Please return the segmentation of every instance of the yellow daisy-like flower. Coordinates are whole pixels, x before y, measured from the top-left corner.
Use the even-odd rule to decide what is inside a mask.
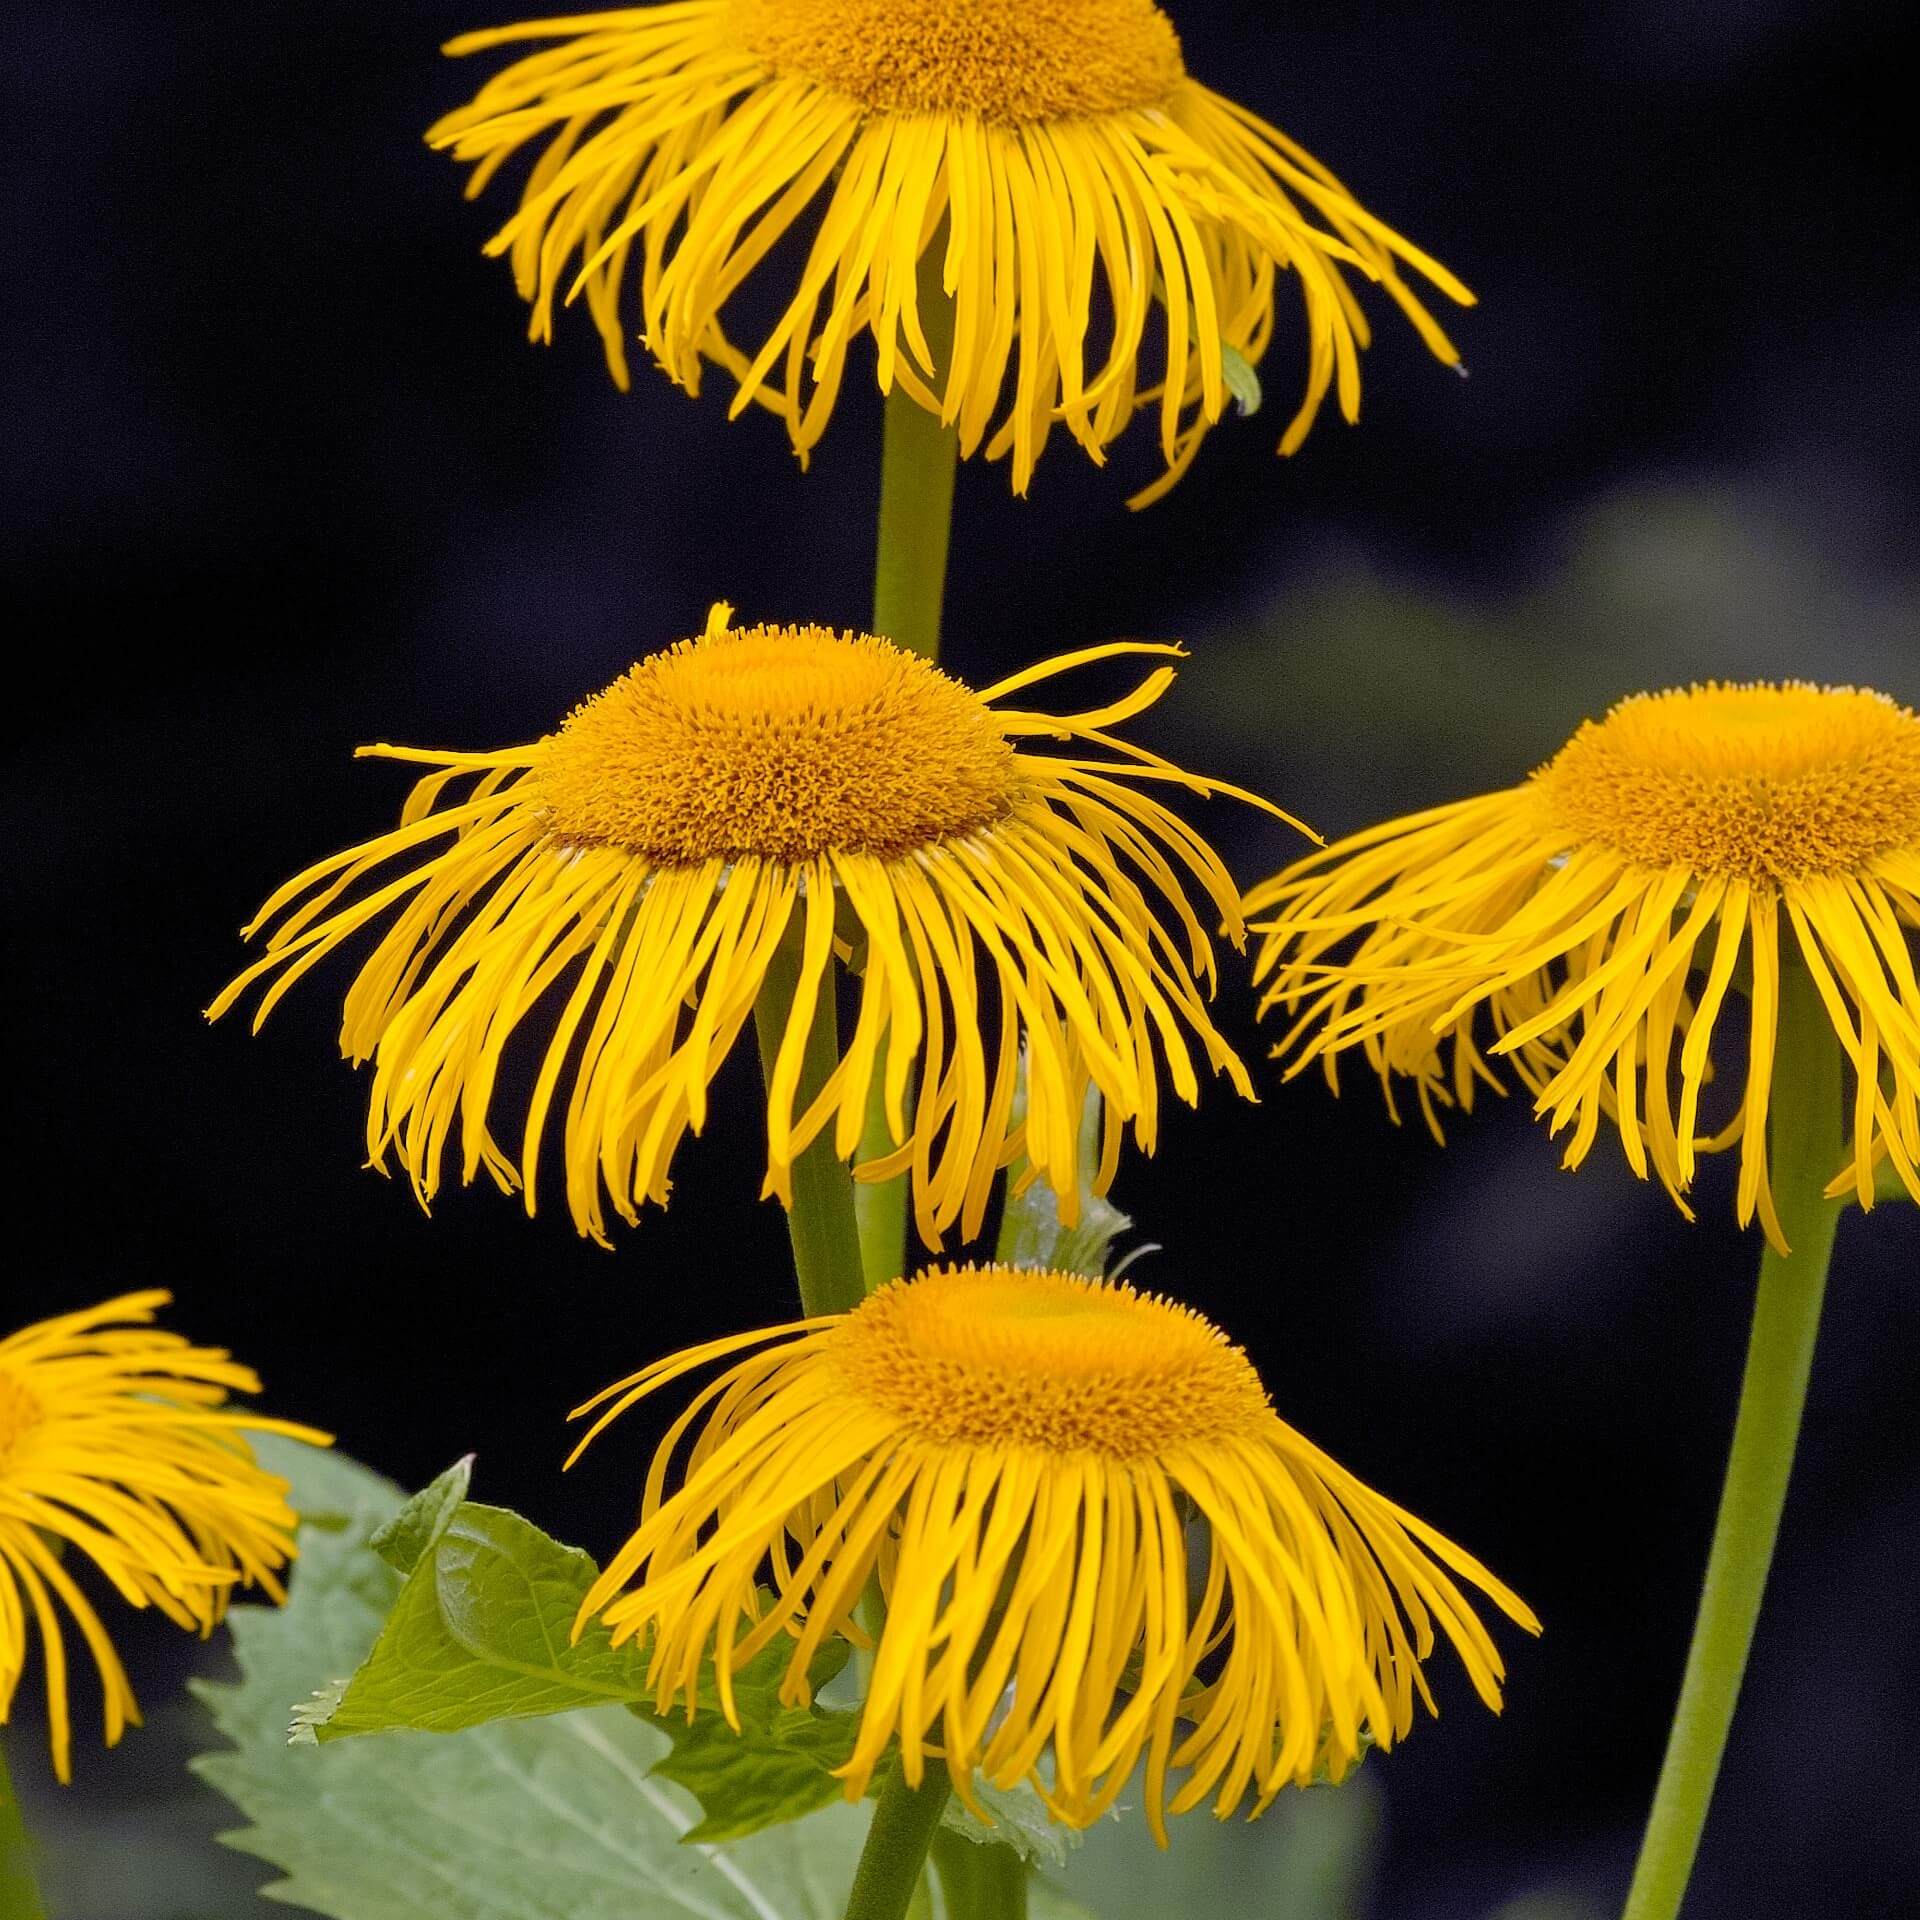
[[[782,1698],[805,1705],[809,1662],[829,1634],[867,1643],[855,1611],[876,1574],[887,1604],[855,1747],[841,1774],[857,1798],[896,1737],[907,1782],[919,1785],[929,1754],[943,1756],[957,1791],[977,1811],[976,1775],[1001,1788],[1031,1780],[1059,1820],[1084,1828],[1107,1809],[1144,1756],[1147,1817],[1163,1845],[1166,1817],[1210,1800],[1224,1818],[1251,1792],[1259,1812],[1283,1787],[1346,1771],[1369,1740],[1385,1748],[1408,1731],[1436,1626],[1454,1646],[1483,1702],[1498,1709],[1503,1662],[1455,1576],[1534,1632],[1532,1612],[1465,1552],[1358,1480],[1277,1418],[1247,1356],[1194,1311],[1125,1286],[1054,1272],[939,1267],[879,1290],[853,1311],[714,1342],[642,1369],[579,1409],[599,1414],[582,1447],[638,1400],[712,1360],[743,1354],[676,1419],[647,1474],[641,1523],[583,1602],[619,1642],[648,1633],[658,1706],[698,1708],[701,1663],[712,1658],[721,1710],[732,1721],[731,1674],[783,1633],[794,1637]],[[1208,1524],[1204,1566],[1190,1567],[1188,1512]],[[664,1492],[679,1444],[703,1415],[675,1493]],[[1168,1808],[1168,1770],[1186,1772]]]
[[[1402,262],[1461,304],[1472,297],[1452,275],[1369,213],[1334,176],[1282,132],[1188,77],[1172,22],[1149,0],[689,0],[469,33],[448,46],[457,55],[535,39],[556,43],[511,65],[428,136],[474,166],[472,193],[522,150],[538,149],[517,212],[490,245],[510,258],[538,340],[550,337],[555,298],[585,293],[616,381],[626,386],[626,284],[637,278],[642,339],[662,368],[691,393],[710,359],[735,377],[734,416],[757,400],[782,417],[802,458],[826,429],[856,335],[872,334],[881,388],[897,384],[959,433],[962,452],[1012,457],[1013,485],[1022,493],[1056,420],[1098,461],[1138,408],[1156,408],[1167,474],[1134,502],[1155,498],[1182,474],[1230,396],[1230,354],[1256,364],[1272,340],[1276,275],[1291,270],[1305,307],[1307,389],[1281,450],[1300,444],[1330,387],[1355,420],[1368,326],[1346,273],[1378,282],[1444,363],[1458,365],[1456,349],[1400,274]],[[734,344],[721,315],[768,255],[814,208],[809,240],[782,277],[777,323],[751,349]],[[935,349],[919,263],[928,261],[952,307],[951,347]]]
[[[1831,1188],[1870,1205],[1882,1160],[1920,1197],[1920,1003],[1910,931],[1920,925],[1920,717],[1878,693],[1798,684],[1701,686],[1625,700],[1520,786],[1377,826],[1303,860],[1249,896],[1248,910],[1266,936],[1256,963],[1266,1008],[1287,1008],[1294,1022],[1276,1052],[1295,1073],[1317,1058],[1334,1084],[1338,1055],[1357,1046],[1391,1092],[1395,1076],[1411,1077],[1435,1133],[1442,1105],[1470,1108],[1477,1079],[1498,1086],[1482,1050],[1507,1057],[1556,1131],[1572,1126],[1566,1164],[1577,1166],[1610,1116],[1636,1174],[1654,1172],[1683,1209],[1698,1154],[1741,1144],[1738,1214],[1785,1248],[1772,1194],[1766,1145],[1784,938],[1817,987],[1855,1074],[1851,1156]],[[1745,1088],[1721,1131],[1701,1134],[1700,1096],[1726,1044],[1722,1010],[1737,983],[1751,1004]]]
[[[1214,950],[1181,882],[1182,869],[1243,943],[1237,893],[1214,851],[1139,784],[1171,782],[1199,793],[1240,791],[1181,771],[1110,731],[1154,703],[1174,679],[1162,665],[1126,697],[1093,711],[1057,716],[991,704],[1071,667],[1120,654],[1178,655],[1178,647],[1119,642],[1046,661],[978,694],[891,642],[808,626],[729,629],[722,602],[702,636],[648,657],[536,744],[486,754],[364,749],[431,765],[395,831],[320,862],[279,889],[247,932],[275,922],[266,954],[215,1001],[215,1018],[256,978],[276,974],[254,1024],[302,973],[386,911],[400,909],[346,999],[342,1051],[376,1064],[367,1139],[373,1163],[394,1150],[425,1205],[439,1186],[450,1131],[460,1121],[464,1180],[484,1169],[534,1210],[538,1148],[563,1080],[571,1080],[563,1126],[568,1204],[581,1232],[606,1240],[604,1194],[630,1223],[643,1199],[664,1202],[676,1144],[706,1120],[707,1090],[782,952],[797,953],[798,979],[767,1093],[768,1189],[789,1204],[792,1162],[827,1127],[841,1158],[856,1152],[881,1050],[886,1117],[897,1152],[860,1167],[869,1181],[911,1173],[918,1229],[933,1248],[954,1222],[977,1234],[997,1170],[1022,1154],[1073,1209],[1078,1122],[1090,1083],[1107,1102],[1103,1190],[1128,1123],[1143,1151],[1154,1148],[1162,1067],[1182,1101],[1199,1096],[1190,1040],[1250,1098],[1246,1069],[1208,1019]],[[857,1023],[837,1068],[797,1112],[806,1045],[837,945],[864,967]],[[506,1045],[551,993],[555,1000],[515,1156],[494,1140],[489,1118]],[[1064,743],[1058,754],[1017,750],[1031,736]],[[1025,1119],[1011,1117],[1024,1049]]]
[[[105,1741],[111,1747],[140,1718],[132,1690],[105,1626],[76,1579],[77,1561],[87,1560],[134,1607],[154,1606],[180,1626],[207,1635],[221,1619],[235,1584],[258,1585],[277,1602],[285,1597],[278,1574],[294,1556],[296,1516],[286,1502],[287,1482],[257,1466],[243,1434],[272,1431],[324,1446],[330,1437],[302,1426],[224,1407],[229,1391],[256,1393],[259,1379],[220,1350],[197,1347],[150,1324],[169,1294],[146,1290],[44,1321],[0,1340],[0,1724],[7,1722],[35,1627],[43,1659],[54,1769],[63,1783],[72,1777],[67,1655],[57,1609],[64,1608],[92,1654],[104,1691]]]

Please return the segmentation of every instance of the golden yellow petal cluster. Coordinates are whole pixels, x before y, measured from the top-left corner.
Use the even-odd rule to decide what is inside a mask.
[[[1103,1188],[1127,1127],[1147,1152],[1156,1142],[1162,1073],[1182,1101],[1198,1099],[1195,1051],[1251,1098],[1246,1070],[1208,1017],[1214,947],[1187,890],[1195,885],[1238,945],[1244,938],[1236,891],[1212,848],[1143,786],[1238,792],[1175,768],[1113,732],[1164,694],[1174,671],[1162,664],[1120,701],[1074,715],[1031,712],[1003,703],[1035,681],[1114,655],[1174,656],[1174,647],[1122,642],[1045,662],[977,694],[889,641],[811,627],[732,628],[722,603],[702,636],[648,657],[541,742],[495,753],[371,752],[430,764],[396,830],[319,863],[279,889],[248,932],[272,925],[266,955],[218,997],[216,1017],[254,980],[273,975],[255,1025],[301,974],[383,916],[393,916],[346,998],[342,1050],[375,1066],[366,1146],[374,1164],[396,1155],[424,1205],[438,1188],[456,1123],[464,1180],[483,1170],[534,1208],[540,1143],[559,1104],[569,1208],[581,1232],[606,1240],[608,1206],[631,1223],[642,1201],[664,1202],[677,1143],[706,1120],[708,1087],[775,970],[792,975],[793,992],[767,1094],[768,1190],[790,1204],[793,1159],[825,1132],[844,1159],[856,1152],[877,1073],[895,1152],[859,1169],[870,1181],[910,1174],[918,1230],[934,1249],[953,1226],[977,1234],[997,1171],[1023,1154],[1073,1212],[1079,1118],[1090,1086],[1106,1101]],[[831,1078],[801,1101],[802,1062],[837,950],[861,972],[857,1019]],[[541,1037],[516,1150],[495,1139],[493,1108],[508,1045],[538,1016]],[[1014,1115],[1024,1053],[1025,1114]]]
[[[46,1320],[0,1340],[0,1723],[7,1722],[35,1631],[41,1648],[54,1768],[63,1783],[72,1774],[68,1663],[60,1616],[63,1608],[93,1657],[104,1693],[105,1740],[110,1747],[140,1715],[124,1668],[80,1577],[88,1564],[132,1607],[154,1606],[180,1626],[206,1635],[220,1621],[235,1585],[258,1585],[276,1601],[284,1597],[278,1574],[294,1556],[296,1516],[286,1502],[287,1482],[257,1466],[244,1433],[271,1431],[326,1446],[330,1437],[303,1427],[223,1406],[230,1392],[256,1393],[258,1378],[220,1350],[196,1347],[149,1324],[169,1295],[147,1290]]]
[[[1385,1747],[1408,1731],[1437,1629],[1454,1646],[1483,1702],[1497,1709],[1503,1663],[1459,1583],[1474,1585],[1531,1632],[1534,1615],[1471,1557],[1350,1474],[1275,1416],[1251,1362],[1205,1319],[1174,1302],[1069,1274],[968,1267],[934,1269],[879,1290],[854,1310],[704,1345],[630,1375],[579,1410],[598,1414],[583,1446],[637,1401],[711,1361],[733,1360],[674,1422],[647,1475],[641,1523],[586,1599],[581,1618],[600,1617],[619,1641],[650,1634],[649,1680],[661,1708],[716,1706],[732,1720],[731,1674],[765,1646],[793,1636],[782,1698],[804,1705],[809,1662],[829,1634],[867,1643],[855,1609],[876,1576],[887,1604],[845,1790],[857,1798],[895,1739],[910,1784],[940,1757],[964,1800],[978,1809],[977,1784],[1033,1783],[1059,1820],[1081,1828],[1100,1818],[1144,1759],[1146,1816],[1163,1845],[1166,1817],[1210,1800],[1220,1817],[1328,1770],[1341,1776],[1369,1740]],[[1190,1565],[1189,1511],[1206,1524],[1199,1566]],[[712,1659],[718,1702],[699,1698],[702,1661]]]
[[[1256,962],[1266,1009],[1284,1008],[1292,1022],[1277,1051],[1295,1073],[1317,1058],[1333,1082],[1339,1055],[1357,1046],[1385,1084],[1409,1077],[1436,1133],[1440,1106],[1470,1107],[1477,1079],[1498,1086],[1485,1053],[1508,1058],[1556,1132],[1571,1127],[1567,1164],[1578,1165],[1609,1117],[1637,1174],[1654,1173],[1683,1208],[1699,1154],[1740,1144],[1737,1214],[1784,1245],[1771,1191],[1766,1140],[1782,964],[1808,969],[1853,1070],[1851,1151],[1832,1188],[1870,1204],[1883,1161],[1920,1197],[1920,1016],[1912,933],[1920,924],[1920,716],[1875,692],[1797,684],[1708,685],[1631,698],[1580,733],[1522,786],[1371,828],[1297,864],[1249,896],[1248,909],[1266,936]],[[1748,1000],[1744,1088],[1717,1130],[1701,1130],[1702,1090],[1740,1051],[1724,1014],[1735,989]]]
[[[1408,266],[1453,301],[1472,301],[1459,280],[1368,212],[1340,181],[1286,135],[1187,76],[1173,26],[1150,0],[688,0],[535,22],[463,36],[450,53],[550,41],[502,71],[428,136],[472,167],[476,194],[515,156],[531,156],[518,209],[490,245],[509,257],[537,339],[550,339],[556,301],[584,296],[616,380],[625,387],[631,305],[648,352],[689,393],[712,361],[735,378],[734,415],[756,401],[780,416],[803,459],[826,431],[856,338],[871,335],[882,389],[899,386],[958,433],[962,452],[1009,458],[1021,493],[1056,423],[1099,462],[1138,410],[1155,412],[1166,473],[1135,500],[1154,499],[1183,473],[1232,396],[1230,356],[1257,365],[1273,339],[1277,277],[1292,273],[1305,311],[1306,389],[1281,451],[1297,448],[1331,390],[1347,420],[1356,419],[1368,324],[1348,276],[1378,283],[1445,364],[1459,355],[1400,272]],[[771,327],[743,346],[723,319],[777,283]]]

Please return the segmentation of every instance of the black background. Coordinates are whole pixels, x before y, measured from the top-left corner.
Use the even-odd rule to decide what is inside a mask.
[[[358,1162],[364,1086],[333,1054],[341,968],[296,992],[257,1042],[198,1013],[242,957],[233,930],[285,873],[391,819],[405,776],[348,756],[370,738],[464,747],[524,740],[725,595],[747,616],[860,623],[867,607],[879,405],[856,380],[805,476],[773,421],[686,399],[643,363],[620,397],[581,315],[535,350],[504,269],[479,254],[505,199],[473,209],[418,132],[480,77],[434,53],[484,8],[388,5],[16,8],[8,25],[7,589],[18,650],[6,728],[8,1325],[151,1282],[175,1288],[178,1324],[259,1364],[274,1402],[408,1484],[477,1448],[481,1492],[604,1554],[629,1513],[644,1424],[562,1480],[565,1408],[645,1357],[788,1310],[783,1224],[758,1191],[754,1073],[737,1060],[678,1166],[674,1205],[604,1254],[486,1189],[445,1194],[432,1221]],[[1190,3],[1175,9],[1192,70],[1276,119],[1483,295],[1458,329],[1473,377],[1455,382],[1384,312],[1358,431],[1328,418],[1294,462],[1272,459],[1294,369],[1285,319],[1260,419],[1223,428],[1167,503],[1136,517],[1121,502],[1155,467],[1143,443],[1102,474],[1058,440],[1024,503],[984,464],[961,473],[946,658],[979,684],[1038,655],[1124,633],[1190,639],[1195,657],[1145,739],[1271,792],[1331,831],[1523,773],[1598,701],[1692,671],[1858,675],[1920,700],[1914,557],[1920,330],[1911,134],[1873,103],[1901,59],[1896,8],[1755,0],[1681,11],[1639,0],[1528,9]],[[1442,1719],[1378,1767],[1389,1818],[1375,1913],[1397,1920],[1475,1914],[1542,1886],[1616,1901],[1660,1751],[1729,1430],[1756,1244],[1734,1232],[1726,1169],[1708,1172],[1691,1228],[1604,1149],[1573,1179],[1516,1102],[1457,1129],[1448,1150],[1387,1126],[1371,1089],[1300,1084],[1174,1118],[1155,1164],[1126,1161],[1116,1194],[1161,1251],[1141,1271],[1218,1317],[1253,1349],[1283,1413],[1361,1473],[1475,1548],[1537,1604],[1548,1634],[1512,1651],[1511,1704],[1497,1723],[1449,1675]],[[1920,1493],[1912,1456],[1916,1221],[1893,1207],[1846,1226],[1777,1575],[1689,1914],[1895,1915],[1920,1902],[1913,1599]],[[1249,883],[1293,851],[1285,836],[1215,805],[1204,822]],[[1221,1020],[1255,1054],[1245,979],[1229,970]],[[142,1691],[164,1692],[171,1645],[134,1635]],[[138,1743],[83,1773],[137,1781]]]

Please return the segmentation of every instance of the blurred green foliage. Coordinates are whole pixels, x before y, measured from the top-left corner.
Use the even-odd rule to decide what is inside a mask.
[[[1342,833],[1384,813],[1430,805],[1515,781],[1554,752],[1579,724],[1629,694],[1707,679],[1802,679],[1871,685],[1908,703],[1920,703],[1920,568],[1909,551],[1888,564],[1858,550],[1852,530],[1812,526],[1765,492],[1728,486],[1672,485],[1617,492],[1578,514],[1545,553],[1522,554],[1508,584],[1471,586],[1383,566],[1363,552],[1330,550],[1258,605],[1229,613],[1196,636],[1180,716],[1222,761],[1259,774],[1322,830]]]

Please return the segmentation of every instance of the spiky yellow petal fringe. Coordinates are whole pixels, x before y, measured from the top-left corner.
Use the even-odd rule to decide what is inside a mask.
[[[244,1433],[275,1432],[325,1446],[330,1436],[284,1421],[223,1407],[229,1391],[258,1393],[259,1379],[221,1350],[196,1347],[149,1324],[170,1295],[146,1290],[35,1324],[0,1340],[0,1725],[8,1721],[35,1627],[41,1648],[54,1769],[63,1783],[72,1777],[67,1655],[57,1608],[64,1607],[93,1657],[104,1691],[104,1738],[110,1747],[140,1718],[131,1686],[105,1626],[75,1577],[77,1560],[89,1561],[132,1607],[154,1606],[181,1627],[207,1635],[220,1620],[235,1584],[258,1585],[276,1601],[284,1597],[278,1574],[293,1557],[296,1516],[286,1502],[287,1482],[257,1466]]]
[[[375,1067],[366,1146],[375,1165],[394,1152],[424,1206],[436,1192],[456,1119],[466,1181],[483,1169],[534,1210],[539,1146],[563,1080],[571,1079],[562,1125],[568,1202],[579,1231],[606,1242],[606,1199],[631,1223],[642,1200],[664,1201],[677,1142],[705,1124],[709,1083],[748,1018],[781,942],[799,945],[799,982],[767,1092],[768,1191],[789,1203],[792,1162],[827,1128],[843,1159],[856,1152],[879,1059],[894,1153],[859,1168],[869,1181],[910,1173],[918,1231],[935,1250],[952,1226],[978,1233],[997,1170],[1023,1154],[1073,1212],[1078,1122],[1089,1084],[1107,1103],[1103,1187],[1127,1126],[1148,1153],[1157,1139],[1160,1072],[1190,1105],[1199,1095],[1190,1041],[1249,1098],[1246,1070],[1208,1017],[1214,949],[1185,888],[1195,882],[1238,945],[1245,940],[1235,887],[1207,842],[1138,785],[1157,782],[1268,803],[1176,768],[1111,731],[1161,698],[1174,672],[1160,665],[1130,695],[1093,711],[1058,716],[992,704],[1070,668],[1117,655],[1178,656],[1177,647],[1122,642],[1053,659],[976,694],[891,642],[809,627],[732,629],[722,602],[703,636],[649,657],[541,742],[492,754],[365,750],[431,765],[394,831],[321,862],[278,889],[247,932],[272,924],[267,953],[219,995],[212,1018],[268,974],[255,1028],[299,976],[384,913],[399,909],[346,998],[342,1051]],[[837,947],[862,967],[858,1020],[832,1078],[798,1111],[805,1041]],[[517,1157],[495,1141],[489,1119],[505,1048],[549,994],[558,1006],[534,1078]],[[1015,750],[1026,737],[1070,743],[1059,755]],[[1025,1118],[1012,1118],[1024,1051]]]
[[[1920,1198],[1920,1003],[1910,931],[1920,925],[1920,717],[1875,692],[1796,685],[1710,685],[1630,699],[1581,732],[1525,785],[1377,826],[1303,860],[1250,895],[1246,907],[1265,937],[1255,964],[1265,1010],[1285,1008],[1292,1022],[1275,1052],[1295,1074],[1317,1058],[1335,1087],[1340,1054],[1357,1046],[1387,1088],[1407,1076],[1436,1135],[1442,1106],[1470,1109],[1477,1080],[1499,1087],[1485,1055],[1507,1057],[1556,1133],[1572,1127],[1565,1163],[1577,1167],[1610,1116],[1637,1175],[1655,1174],[1684,1211],[1699,1155],[1740,1144],[1737,1216],[1785,1246],[1771,1191],[1766,1140],[1781,965],[1806,966],[1854,1071],[1850,1156],[1831,1187],[1870,1206],[1882,1161]],[[1722,1012],[1740,984],[1751,1006],[1744,1091],[1718,1132],[1700,1131],[1701,1093],[1726,1051]]]
[[[1276,274],[1294,273],[1305,310],[1307,387],[1280,451],[1300,445],[1330,388],[1349,422],[1357,418],[1367,324],[1346,271],[1379,283],[1445,364],[1460,356],[1399,271],[1403,262],[1460,304],[1473,298],[1454,276],[1366,211],[1337,179],[1286,135],[1187,77],[1171,23],[1147,0],[692,0],[473,32],[448,45],[456,55],[540,39],[557,43],[511,65],[431,130],[429,141],[474,165],[468,192],[476,195],[515,154],[537,149],[517,212],[489,245],[509,257],[537,339],[550,339],[556,299],[585,295],[616,382],[627,385],[626,288],[637,277],[642,340],[664,371],[693,394],[708,360],[735,377],[734,416],[757,400],[782,418],[803,460],[827,427],[857,335],[872,334],[881,389],[899,386],[959,433],[962,452],[1011,457],[1013,486],[1023,493],[1056,420],[1099,462],[1138,409],[1157,408],[1165,474],[1133,502],[1158,498],[1185,470],[1230,397],[1227,354],[1258,364],[1272,341]],[[750,351],[730,339],[721,315],[774,247],[825,201],[777,322]],[[929,346],[917,280],[920,257],[937,245],[941,289],[954,305],[952,347],[942,366]],[[1157,371],[1145,371],[1158,309]]]
[[[1408,1732],[1438,1625],[1488,1707],[1499,1708],[1502,1659],[1454,1576],[1533,1632],[1533,1613],[1468,1554],[1363,1484],[1275,1416],[1252,1364],[1214,1326],[1176,1302],[1068,1274],[967,1267],[935,1269],[878,1291],[854,1310],[709,1344],[642,1369],[578,1409],[597,1415],[582,1448],[642,1398],[713,1360],[734,1359],[675,1422],[647,1474],[641,1523],[585,1599],[580,1622],[599,1616],[619,1641],[651,1634],[649,1680],[660,1708],[715,1706],[732,1720],[731,1674],[783,1633],[794,1638],[781,1697],[805,1705],[809,1664],[829,1634],[867,1643],[855,1609],[876,1574],[887,1604],[854,1752],[840,1773],[857,1798],[894,1740],[909,1783],[942,1757],[962,1798],[978,1812],[977,1783],[1033,1783],[1058,1819],[1081,1828],[1100,1818],[1144,1758],[1146,1817],[1163,1845],[1166,1817],[1209,1800],[1224,1819],[1251,1793],[1258,1813],[1283,1787],[1346,1772],[1368,1740],[1385,1747]],[[1209,1528],[1200,1580],[1190,1581],[1187,1508]],[[665,1492],[680,1443],[699,1421],[676,1491]],[[702,1661],[712,1658],[718,1701],[699,1698]],[[1169,1770],[1186,1773],[1169,1804]]]

